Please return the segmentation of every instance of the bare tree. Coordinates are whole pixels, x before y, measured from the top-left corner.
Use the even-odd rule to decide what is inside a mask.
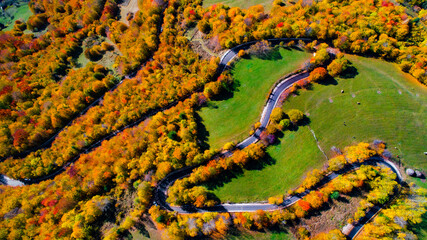
[[[254,55],[260,57],[268,55],[271,51],[272,50],[271,43],[265,40],[261,41],[260,41],[255,44],[252,45],[248,50],[249,53]]]

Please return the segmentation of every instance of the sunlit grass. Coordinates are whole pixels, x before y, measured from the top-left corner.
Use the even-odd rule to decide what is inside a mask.
[[[379,60],[353,56],[348,56],[358,73],[354,78],[340,79],[328,85],[314,85],[313,89],[300,91],[298,97],[292,97],[284,105],[285,109],[297,108],[308,114],[311,121],[310,126],[315,132],[323,149],[328,152],[333,145],[341,148],[361,141],[370,142],[376,139],[380,139],[386,142],[390,151],[401,158],[402,162],[410,166],[426,169],[427,165],[427,158],[424,154],[427,144],[427,88],[421,85],[402,72],[393,64]]]
[[[199,113],[202,119],[208,133],[208,143],[212,149],[220,148],[226,143],[232,141],[240,141],[249,136],[250,127],[258,121],[270,90],[275,82],[284,75],[300,68],[304,61],[309,59],[310,54],[306,52],[295,50],[289,50],[281,48],[275,52],[273,59],[269,60],[255,58],[239,60],[232,71],[233,77],[239,85],[231,98],[221,101],[214,101],[210,103],[209,107],[204,107]]]

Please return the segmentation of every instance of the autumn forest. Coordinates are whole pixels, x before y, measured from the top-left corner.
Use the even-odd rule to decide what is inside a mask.
[[[346,239],[354,233],[344,231],[346,225],[361,229],[356,239],[410,239],[426,237],[425,229],[420,231],[426,223],[427,192],[425,182],[411,182],[404,171],[411,166],[390,153],[386,141],[358,139],[358,143],[341,149],[335,149],[323,166],[310,168],[298,186],[261,202],[275,209],[246,211],[217,211],[223,203],[208,186],[225,183],[224,177],[269,161],[268,149],[288,132],[297,132],[310,123],[310,116],[300,109],[284,110],[287,99],[298,96],[299,92],[338,77],[346,78],[354,68],[347,54],[379,59],[393,64],[421,87],[427,86],[427,6],[421,1],[363,0],[273,1],[268,11],[260,4],[248,8],[230,7],[220,3],[207,6],[200,0],[24,0],[31,14],[27,20],[15,20],[12,28],[0,32],[0,239],[146,239],[237,239],[241,235],[258,236],[284,232],[293,239]],[[229,142],[219,149],[209,148],[199,114],[201,109],[212,106],[212,102],[230,98],[238,85],[231,69],[240,59],[267,58],[273,52],[281,48],[310,53],[311,57],[298,69],[281,80],[296,76],[297,80],[281,92],[265,126],[255,121],[246,136],[256,136],[257,140],[247,145]],[[321,215],[331,204],[355,197],[362,199],[352,209],[343,226],[318,233],[304,227],[301,220]],[[137,9],[123,17],[123,8],[134,3]],[[196,48],[193,32],[202,37],[203,47]],[[407,8],[420,8],[416,16],[409,14]],[[383,210],[374,217],[369,214],[377,208]],[[184,209],[185,213],[172,210],[167,207]],[[279,82],[271,88],[270,93],[280,86]],[[209,57],[200,51],[215,53]]]

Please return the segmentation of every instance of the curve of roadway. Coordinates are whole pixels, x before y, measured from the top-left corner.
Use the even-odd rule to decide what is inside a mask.
[[[161,108],[150,110],[139,119],[123,127],[81,150],[81,153],[87,153],[100,146],[103,141],[108,140],[128,128],[133,127],[150,117],[158,113],[174,106],[179,102],[191,96],[191,94],[188,94],[180,99],[172,102]],[[51,179],[65,171],[68,166],[79,159],[79,154],[70,160],[66,165],[44,176],[30,179],[14,179],[4,175],[0,174],[0,184],[11,186],[20,186],[34,184],[50,179]],[[258,41],[253,41],[251,42],[245,43],[228,50],[221,58],[214,79],[220,75],[227,67],[227,64],[233,60],[237,55],[239,51],[247,49]],[[268,39],[268,41],[273,44],[277,44],[283,41],[300,41],[308,42],[312,39],[304,38],[281,38],[277,39]],[[49,147],[59,132],[40,146],[32,150]],[[102,96],[97,100],[95,101],[81,112],[79,116],[84,114],[89,108],[95,106],[104,97]],[[123,80],[113,87],[114,89],[123,82]],[[28,152],[24,152],[24,157],[30,153]],[[199,89],[195,91],[200,91],[204,89]],[[126,76],[126,78],[130,78],[131,76]],[[22,157],[20,153],[18,157]],[[71,124],[73,120],[68,123]]]
[[[258,210],[271,211],[286,208],[294,204],[307,194],[313,190],[307,190],[303,193],[291,196],[285,199],[283,203],[279,205],[263,203],[247,203],[225,204],[220,204],[213,207],[201,208],[197,208],[193,206],[171,206],[166,202],[168,189],[176,180],[184,178],[190,175],[194,169],[201,165],[197,165],[180,169],[169,174],[159,182],[155,190],[154,197],[154,203],[169,211],[174,211],[183,214],[198,212],[252,212]],[[235,146],[241,150],[252,144],[257,142],[261,133],[267,126],[269,122],[271,112],[276,106],[283,92],[290,87],[296,82],[308,76],[309,72],[303,72],[283,79],[274,89],[271,93],[263,110],[260,121],[261,126],[255,133]],[[316,189],[331,181],[340,175],[347,173],[356,169],[363,165],[381,165],[391,169],[396,175],[396,180],[399,184],[403,181],[402,176],[397,167],[390,161],[378,157],[374,157],[361,164],[359,163],[349,165],[337,172],[334,172],[326,176],[312,189]],[[382,209],[383,205],[376,205],[367,212],[365,217],[361,218],[358,222],[354,223],[348,237],[352,239],[357,235],[366,223]],[[236,49],[231,49],[221,58],[222,70],[226,68],[225,62],[230,62],[237,54]],[[229,151],[221,155],[224,156],[229,156],[233,153]],[[237,50],[248,48],[252,42],[243,47]]]
[[[197,208],[193,206],[172,206],[166,202],[168,188],[177,180],[189,176],[194,168],[194,167],[189,168],[184,171],[180,170],[173,172],[163,179],[158,185],[155,192],[155,203],[169,211],[175,211],[179,213],[185,214],[199,212],[253,212],[257,210],[271,211],[286,208],[292,205],[312,191],[320,188],[334,179],[341,175],[348,173],[357,169],[363,165],[382,166],[391,169],[396,175],[396,180],[399,184],[402,183],[403,179],[397,167],[392,162],[379,157],[372,157],[364,162],[351,164],[336,172],[333,172],[325,176],[320,182],[310,189],[308,189],[302,193],[291,196],[285,199],[282,204],[276,205],[277,204],[259,203],[241,203],[221,204],[211,207],[201,208]]]
[[[197,208],[193,206],[170,206],[166,201],[168,188],[178,179],[184,178],[190,175],[192,171],[195,167],[179,170],[171,173],[160,182],[156,188],[154,198],[155,204],[159,205],[169,211],[174,211],[182,214],[210,212],[253,212],[258,210],[269,211],[284,209],[290,207],[312,191],[317,190],[339,176],[355,170],[364,165],[380,166],[390,168],[396,175],[396,180],[400,185],[403,181],[402,175],[395,164],[388,160],[378,157],[372,157],[364,162],[351,164],[336,172],[333,172],[327,175],[317,184],[312,188],[307,190],[302,193],[294,195],[284,199],[283,203],[278,205],[265,203],[245,203],[221,204],[211,207],[201,208]],[[351,224],[351,229],[347,234],[348,238],[352,239],[360,232],[364,225],[370,221],[386,204],[378,204],[369,209],[364,216],[358,221]],[[396,195],[397,191],[396,187],[394,194]]]
[[[208,211],[225,212],[247,212],[259,210],[274,210],[289,206],[293,204],[308,193],[308,189],[305,193],[293,196],[287,199],[280,205],[257,203],[224,204],[223,204],[210,208],[196,208],[189,206],[170,206],[166,201],[168,188],[177,180],[189,176],[196,167],[201,166],[199,165],[194,166],[183,168],[173,172],[160,181],[156,189],[154,198],[156,203],[162,207],[170,211],[175,211],[181,213],[204,212]],[[296,82],[308,76],[308,72],[301,72],[303,73],[296,74],[282,80],[274,89],[271,93],[263,110],[260,121],[261,125],[255,133],[235,146],[240,149],[244,149],[250,145],[257,142],[261,133],[267,126],[269,122],[271,113],[278,103],[283,92],[290,87]],[[402,177],[397,167],[392,163],[383,159],[377,158],[375,161],[371,160],[366,162],[373,164],[380,164],[389,167],[392,171],[396,173],[398,182],[402,181]],[[351,165],[342,172],[333,173],[327,176],[321,181],[322,185],[334,179],[339,175],[359,167],[356,163],[355,165]],[[233,153],[229,151],[222,154],[223,157],[229,156]]]
[[[166,201],[168,188],[177,180],[185,177],[191,174],[192,170],[201,165],[197,165],[180,169],[169,174],[159,182],[154,192],[154,202],[169,211],[175,211],[179,213],[208,212],[252,212],[258,210],[268,211],[286,208],[292,205],[313,190],[307,190],[303,193],[291,196],[285,199],[282,204],[278,205],[263,203],[251,203],[221,204],[213,207],[205,208],[196,208],[192,206],[170,206]],[[287,77],[277,84],[271,93],[263,110],[260,121],[261,125],[259,129],[252,135],[243,141],[237,144],[236,148],[243,149],[252,144],[257,142],[261,133],[267,126],[269,122],[271,113],[278,103],[282,93],[296,82],[309,76],[309,72],[303,72]],[[400,184],[403,180],[397,167],[390,161],[377,157],[368,160],[361,164],[360,163],[349,165],[337,172],[334,172],[324,177],[313,189],[316,189],[331,181],[340,175],[347,173],[356,169],[362,165],[382,165],[391,169],[396,175],[396,179]],[[19,186],[37,183],[48,179],[52,179],[59,174],[65,171],[65,169],[69,164],[48,175],[37,179],[27,179],[22,181],[16,180],[0,174],[0,182],[6,185],[13,186]],[[258,41],[253,41],[235,47],[229,50],[221,57],[216,76],[218,76],[226,69],[228,65],[237,55],[240,50],[245,50]],[[87,152],[99,146],[103,140],[107,140],[113,137],[118,133],[123,131],[127,128],[134,126],[158,112],[174,106],[176,101],[175,101],[160,109],[152,111],[144,117],[134,122],[107,136],[90,146],[86,151]],[[352,239],[370,219],[374,216],[381,210],[382,206],[378,205],[373,207],[367,212],[366,216],[353,225],[353,228],[348,236]],[[301,40],[307,42],[312,40],[305,38],[282,38],[278,39],[268,39],[269,43],[276,44],[283,41],[297,41]],[[95,101],[81,112],[84,113],[89,108],[99,101]],[[227,152],[222,155],[228,156],[233,153]],[[78,156],[72,162],[77,161]]]

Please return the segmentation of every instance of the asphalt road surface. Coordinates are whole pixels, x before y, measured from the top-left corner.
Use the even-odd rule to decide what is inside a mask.
[[[170,211],[175,211],[182,214],[198,212],[253,212],[259,210],[269,211],[286,208],[292,205],[310,192],[312,190],[306,190],[305,192],[286,198],[283,203],[279,205],[263,203],[248,203],[222,204],[207,208],[197,208],[193,206],[171,206],[166,202],[168,189],[176,180],[188,176],[196,166],[181,168],[169,174],[159,182],[154,192],[154,203]],[[274,89],[270,95],[265,106],[260,120],[261,126],[255,133],[237,145],[238,149],[243,149],[259,140],[259,136],[269,123],[271,113],[277,104],[282,93],[296,82],[309,76],[309,72],[303,72],[291,76],[281,81]],[[67,166],[59,169],[55,172],[43,177],[35,179],[26,179],[21,181],[15,180],[0,174],[0,183],[11,186],[21,186],[27,184],[34,184],[48,179],[52,179],[57,175],[63,172]],[[224,54],[217,69],[217,77],[227,68],[227,64],[235,58],[241,49],[247,49],[256,42],[250,42],[238,46],[231,49]],[[359,221],[353,224],[353,228],[348,236],[349,238],[353,238],[369,220],[381,210],[382,206],[373,206],[367,213],[366,216]],[[313,189],[317,189],[340,175],[359,168],[361,164],[353,164],[335,173],[332,173],[324,177]],[[392,163],[386,160],[378,158],[373,158],[362,164],[376,165],[382,165],[389,168],[396,173],[398,182],[401,183],[402,177],[396,166]],[[88,148],[86,152],[99,146],[102,141],[109,139],[125,129],[139,124],[140,120],[133,123],[105,137]],[[270,39],[269,41],[274,44],[284,41],[298,40],[309,41],[311,39]],[[230,156],[233,152],[226,152],[222,156]],[[84,112],[99,101],[96,101],[82,112]],[[153,111],[151,115],[165,108],[159,110]],[[72,160],[74,161],[78,160],[78,156]]]
[[[35,178],[16,180],[4,175],[0,174],[0,184],[11,186],[20,186],[39,183],[46,180],[51,179],[60,174],[72,163],[79,159],[79,154],[76,157],[72,158],[66,166],[61,167],[49,174],[45,176]],[[101,139],[93,144],[82,149],[80,153],[87,153],[100,146],[103,141],[110,139],[119,133],[130,127],[136,126],[147,118],[152,116],[157,113],[176,105],[177,101],[175,101],[162,108],[150,111],[141,118],[130,124],[125,126]],[[229,50],[223,55],[217,68],[216,76],[218,76],[227,68],[227,64],[237,56],[238,52],[242,49],[247,49],[258,41],[253,41],[235,47]],[[44,148],[49,148],[56,137],[63,129],[62,129],[44,143],[32,149],[13,156],[15,158],[24,158],[33,151]],[[282,38],[280,39],[273,39],[267,40],[276,45],[282,41],[297,41],[301,40],[306,42],[312,40],[305,38]],[[78,114],[78,116],[82,115],[87,112],[90,108],[98,104],[103,99],[103,95]],[[123,80],[109,90],[112,91],[118,87],[123,81]],[[125,79],[129,79],[135,75],[133,72],[132,76],[125,76]],[[67,124],[67,126],[71,125],[74,119]],[[249,138],[245,144],[250,145],[249,143],[250,139]],[[0,158],[1,162],[7,158]],[[183,97],[187,98],[188,96]]]

